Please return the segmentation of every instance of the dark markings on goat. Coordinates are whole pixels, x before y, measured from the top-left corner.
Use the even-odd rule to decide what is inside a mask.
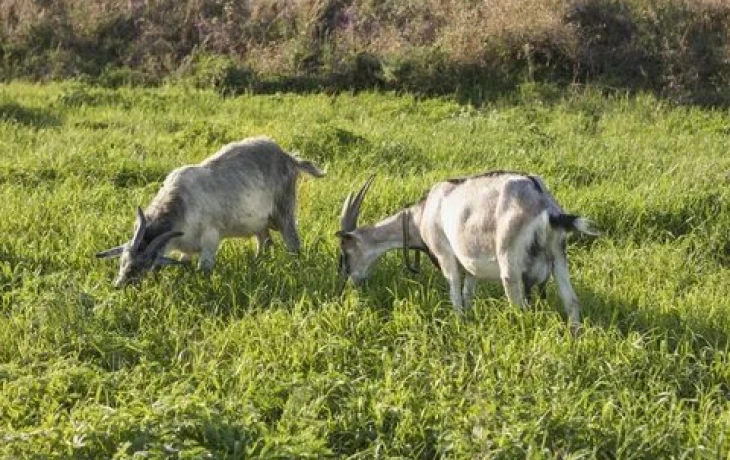
[[[533,287],[535,283],[534,282],[530,277],[527,271],[526,271],[522,273],[522,280],[524,288],[525,297],[529,301],[531,297],[531,292]]]
[[[536,176],[529,175],[523,172],[511,170],[494,170],[469,176],[447,179],[447,182],[457,185],[461,184],[470,179],[474,179],[486,177],[493,177],[503,175],[515,175],[525,177],[531,181],[539,193],[544,193],[539,181]]]
[[[528,174],[527,178],[531,180],[533,184],[539,193],[544,194],[544,191],[541,186],[539,181],[535,176],[529,175]]]
[[[532,266],[535,260],[539,257],[541,253],[544,249],[540,244],[536,236],[527,249],[527,255],[526,266],[528,267]],[[527,297],[530,298],[530,293],[532,289],[539,281],[529,276],[529,271],[522,272],[522,280],[524,287],[525,292]]]
[[[517,171],[507,170],[492,170],[472,175],[448,179],[446,181],[450,183],[458,185],[468,180],[486,177],[491,177],[503,175],[515,175],[529,177],[525,173]]]
[[[145,232],[140,249],[142,250],[158,236],[172,230],[175,223],[183,221],[184,217],[185,203],[179,191],[175,191],[163,201],[159,203],[154,203],[145,214],[148,222],[148,226]]]
[[[572,214],[568,214],[562,213],[557,215],[551,214],[549,217],[550,226],[554,227],[561,228],[567,231],[575,230],[575,222],[579,217]]]
[[[538,240],[536,236],[528,248],[528,255],[531,261],[537,258],[540,254],[543,249]]]

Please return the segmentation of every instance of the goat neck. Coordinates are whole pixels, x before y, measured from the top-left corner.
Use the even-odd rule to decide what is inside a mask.
[[[414,205],[404,209],[395,214],[387,217],[371,226],[365,226],[358,228],[355,232],[363,241],[368,250],[372,252],[377,257],[388,251],[395,249],[403,248],[404,242],[403,219],[407,219],[408,239],[409,248],[416,249],[424,249],[425,245],[421,237],[419,229],[422,211],[422,207],[418,205]]]

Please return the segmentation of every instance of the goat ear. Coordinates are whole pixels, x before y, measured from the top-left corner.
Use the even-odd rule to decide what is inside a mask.
[[[353,238],[354,238],[354,234],[351,232],[340,230],[339,230],[335,232],[335,236],[336,236],[342,240],[349,240]]]
[[[135,226],[135,232],[133,236],[131,246],[133,254],[134,253],[138,252],[140,245],[142,241],[147,228],[146,218],[142,209],[140,206],[137,206],[137,214]]]
[[[107,258],[116,257],[120,255],[124,250],[126,246],[126,243],[116,247],[108,249],[107,250],[98,252],[95,254],[96,258]]]
[[[343,243],[352,243],[356,242],[361,241],[361,237],[353,232],[340,231],[336,231],[336,235],[340,240]]]

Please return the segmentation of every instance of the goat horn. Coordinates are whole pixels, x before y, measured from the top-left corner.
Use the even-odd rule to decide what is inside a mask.
[[[349,231],[348,226],[348,221],[349,211],[353,195],[351,191],[347,196],[343,204],[340,216],[341,230],[345,231]]]
[[[344,228],[344,230],[351,231],[357,228],[357,222],[359,215],[361,205],[367,192],[375,177],[374,175],[371,175],[355,196],[350,202],[348,206],[347,217],[347,223],[348,227]]]
[[[131,243],[131,247],[132,253],[136,253],[139,249],[139,247],[143,239],[144,235],[146,231],[146,219],[142,210],[138,205],[137,210],[137,219],[135,228],[135,232]]]

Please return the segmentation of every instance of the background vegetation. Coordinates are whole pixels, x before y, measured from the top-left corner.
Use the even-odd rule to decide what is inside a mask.
[[[6,78],[59,79],[78,76],[101,85],[155,84],[172,79],[191,79],[202,87],[214,86],[223,93],[238,93],[248,88],[257,91],[369,88],[382,87],[431,94],[458,94],[477,104],[521,82],[585,83],[596,82],[612,87],[649,90],[677,101],[706,104],[726,104],[730,98],[730,3],[724,0],[465,0],[255,0],[4,0],[0,5],[0,76]]]
[[[76,82],[38,86],[15,82],[0,89],[0,458],[239,458],[243,457],[460,458],[724,458],[730,455],[730,282],[730,133],[728,112],[672,105],[647,94],[605,96],[592,91],[528,84],[477,109],[448,100],[365,92],[335,95],[245,95],[233,98],[187,86],[108,89]],[[362,212],[367,223],[415,199],[431,181],[493,168],[521,169],[540,173],[567,209],[593,218],[605,234],[597,239],[575,238],[569,246],[574,284],[585,311],[585,332],[579,339],[569,334],[553,284],[547,301],[525,312],[508,305],[498,285],[481,284],[473,315],[464,321],[452,315],[443,278],[433,269],[408,277],[396,254],[384,257],[366,288],[335,295],[336,225],[341,200],[374,170],[379,174]],[[268,258],[256,261],[251,241],[228,241],[223,245],[216,270],[209,280],[193,270],[170,268],[146,280],[142,289],[113,290],[114,263],[93,259],[94,252],[130,238],[135,206],[149,202],[169,169],[200,160],[229,141],[264,132],[328,169],[326,179],[301,181],[299,221],[305,249],[299,257],[288,257],[279,242]]]
[[[721,0],[287,0],[3,0],[0,7],[0,117],[0,458],[194,458],[289,457],[524,458],[724,458],[730,456],[730,117],[725,109],[730,98],[730,3]],[[335,294],[337,214],[343,197],[374,171],[379,174],[361,218],[368,223],[416,199],[434,181],[500,167],[540,173],[567,209],[594,219],[604,236],[572,239],[569,250],[574,283],[585,310],[585,333],[576,339],[569,332],[553,285],[547,300],[524,312],[508,305],[499,285],[481,284],[473,314],[464,320],[452,315],[443,277],[430,267],[417,277],[406,274],[397,255],[385,256],[364,289]],[[225,242],[213,275],[207,279],[193,269],[169,268],[148,278],[141,289],[112,290],[115,263],[93,259],[93,253],[130,237],[135,205],[148,203],[171,168],[203,159],[229,141],[263,133],[328,169],[325,180],[304,179],[299,186],[302,255],[290,258],[279,243],[266,259],[256,260],[251,241]]]

